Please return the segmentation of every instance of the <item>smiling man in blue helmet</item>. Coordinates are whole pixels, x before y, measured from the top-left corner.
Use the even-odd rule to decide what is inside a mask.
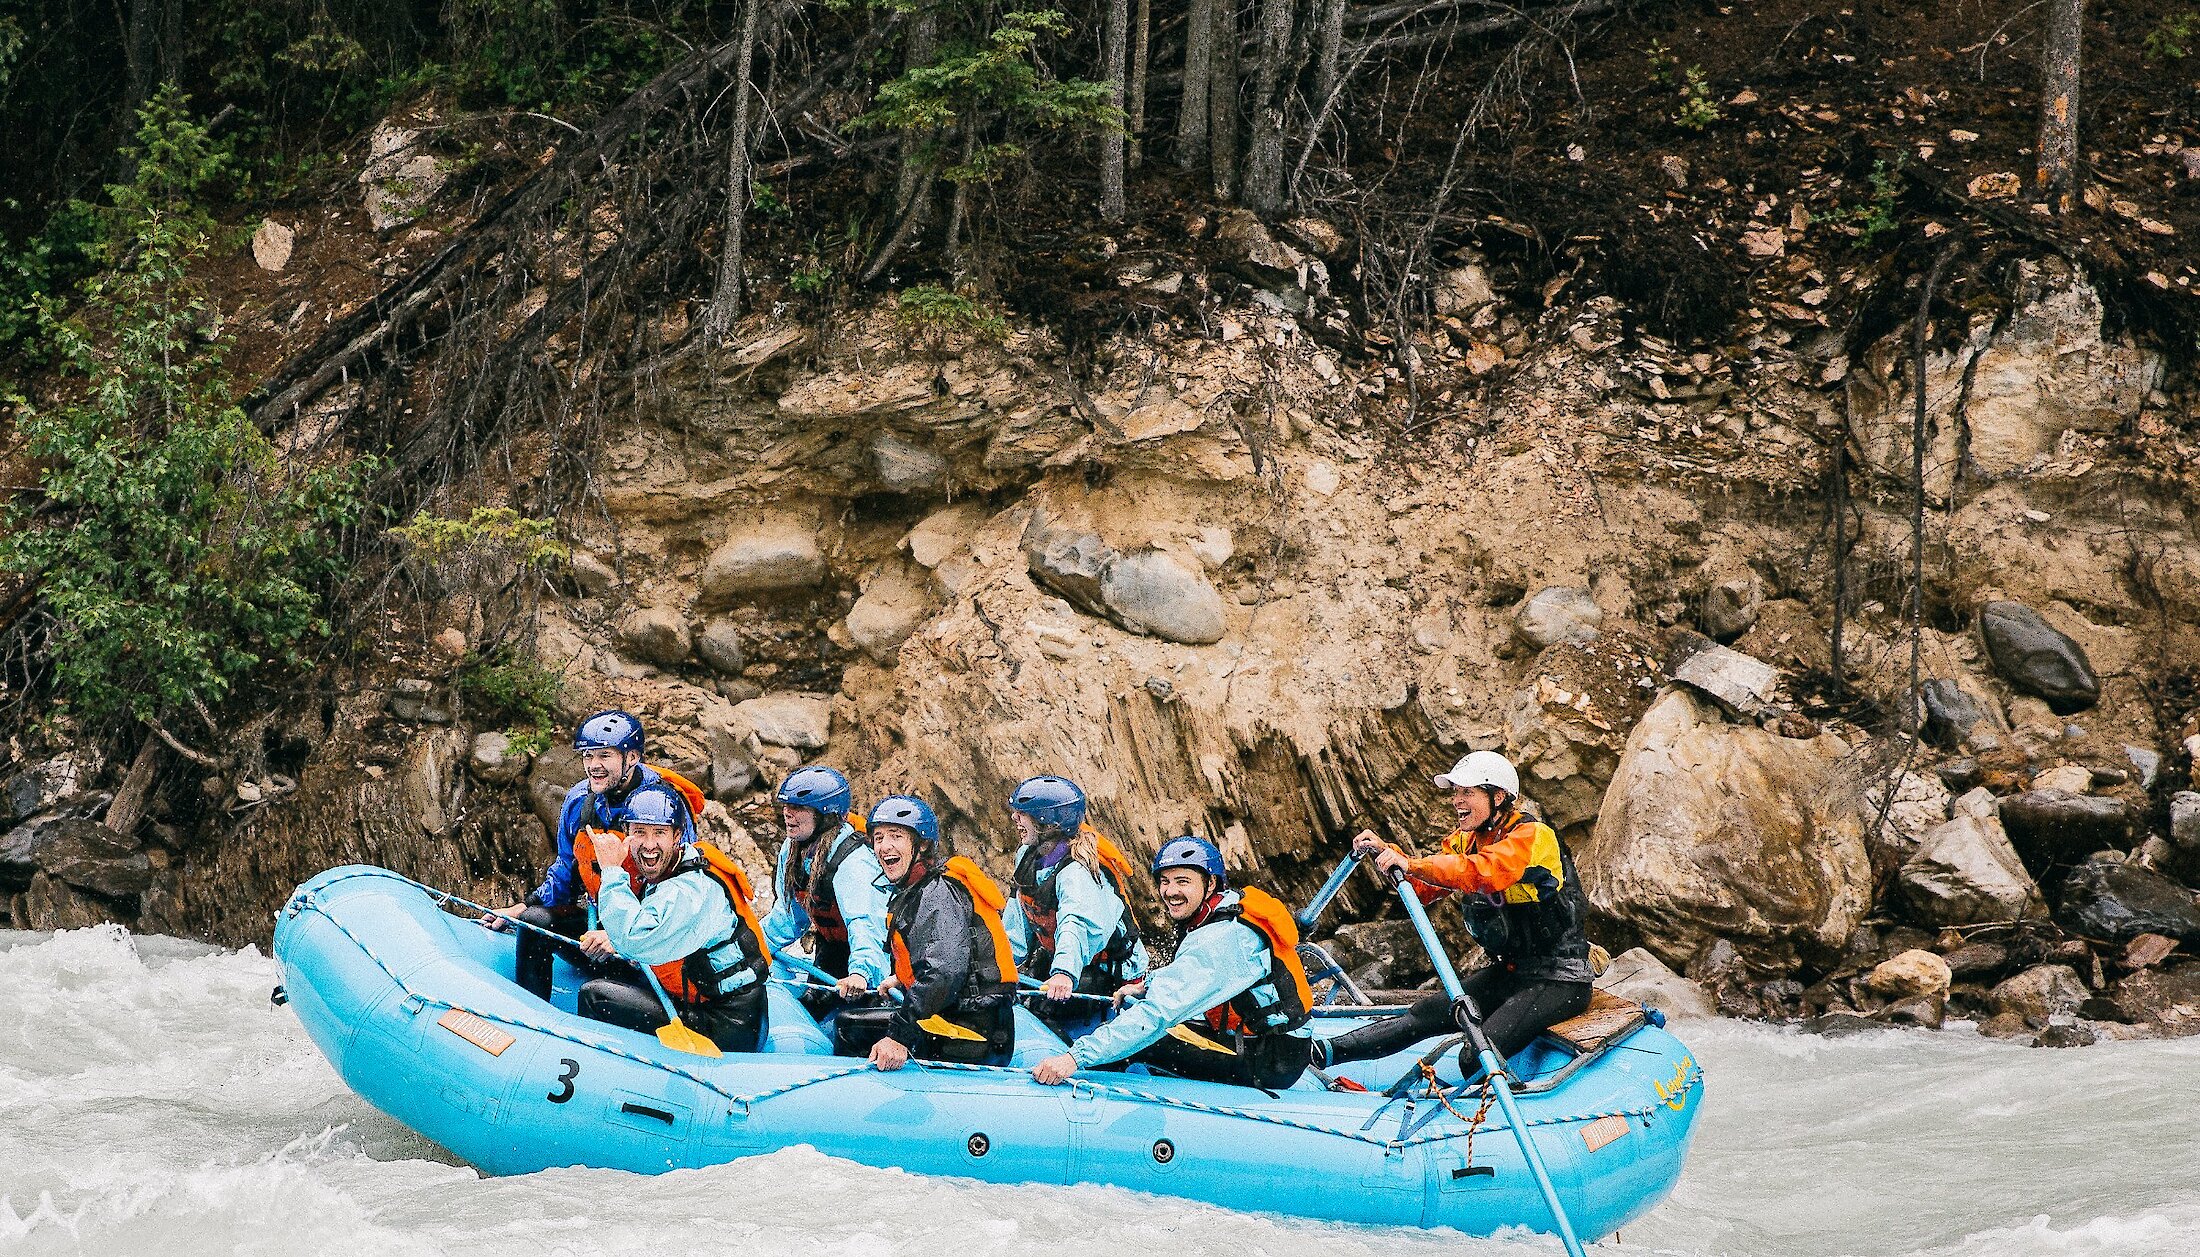
[[[1061,776],[1043,775],[1024,780],[1008,799],[1020,841],[1012,879],[1014,894],[1003,915],[1019,968],[1047,975],[1036,1014],[1068,1039],[1098,1023],[1107,1005],[1069,999],[1073,993],[1110,996],[1145,975],[1149,962],[1129,900],[1134,869],[1115,844],[1086,823],[1087,799],[1080,787]]]
[[[518,919],[570,937],[587,929],[588,912],[574,850],[575,839],[584,829],[623,830],[627,804],[634,792],[647,785],[672,784],[691,808],[699,804],[700,792],[683,779],[669,782],[662,771],[644,763],[645,737],[641,720],[622,710],[605,710],[585,718],[576,729],[572,745],[581,754],[584,777],[566,792],[556,839],[556,854],[540,884],[521,902],[482,916],[483,925],[496,929],[509,928],[505,918]],[[517,943],[516,982],[542,999],[550,996],[553,951],[562,951],[575,963],[587,968],[592,963],[577,950],[530,931],[521,931]],[[683,841],[694,841],[693,819],[685,809],[681,818]]]
[[[1177,936],[1173,960],[1148,976],[1143,996],[1126,1005],[1122,1014],[1072,1043],[1070,1051],[1041,1060],[1031,1071],[1037,1082],[1059,1086],[1074,1072],[1130,1058],[1183,1077],[1273,1089],[1289,1087],[1304,1071],[1310,1059],[1309,1021],[1311,996],[1297,951],[1297,928],[1287,907],[1259,888],[1230,889],[1221,851],[1205,838],[1187,834],[1167,841],[1152,862],[1159,898]]]
[[[811,765],[790,772],[775,792],[785,839],[775,868],[775,906],[763,923],[768,943],[775,951],[789,947],[807,931],[813,938],[814,964],[838,980],[837,998],[853,1001],[884,985],[892,969],[886,946],[887,901],[881,869],[869,845],[860,817],[853,815],[852,789],[845,775],[830,767]],[[829,1005],[834,993],[824,993],[824,1002]],[[777,976],[795,976],[783,967]]]

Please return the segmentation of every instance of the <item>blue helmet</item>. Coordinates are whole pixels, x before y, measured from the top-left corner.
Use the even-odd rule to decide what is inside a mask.
[[[783,779],[776,793],[776,801],[783,806],[807,807],[823,815],[843,816],[849,812],[852,801],[852,788],[846,776],[833,768],[813,765],[799,768]]]
[[[591,715],[581,722],[574,735],[573,750],[607,749],[644,754],[644,730],[638,718],[622,710],[607,710]]]
[[[1012,794],[1010,804],[1013,809],[1030,816],[1040,824],[1073,833],[1081,826],[1087,810],[1086,796],[1076,784],[1061,776],[1041,775],[1024,780]]]
[[[1164,870],[1175,868],[1192,868],[1203,872],[1213,879],[1218,889],[1227,885],[1227,875],[1222,852],[1216,845],[1204,838],[1195,835],[1185,834],[1171,839],[1162,845],[1152,862],[1151,871],[1156,880]]]
[[[937,846],[940,834],[938,821],[931,807],[921,799],[908,795],[893,795],[880,800],[871,810],[867,819],[867,827],[874,832],[879,824],[891,824],[905,827],[916,833],[921,844],[929,848]]]
[[[637,788],[629,795],[625,807],[627,824],[652,824],[683,828],[687,820],[687,807],[685,802],[673,788],[665,784],[653,782]]]

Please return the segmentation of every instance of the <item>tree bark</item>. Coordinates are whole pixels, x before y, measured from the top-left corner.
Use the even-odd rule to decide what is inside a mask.
[[[1288,85],[1284,82],[1295,16],[1293,0],[1260,0],[1258,57],[1254,78],[1254,99],[1242,194],[1244,204],[1258,214],[1273,215],[1282,209],[1284,197],[1284,106]]]
[[[148,732],[109,807],[104,823],[111,829],[127,838],[138,828],[142,819],[146,801],[155,778],[163,745],[158,735]]]
[[[1129,14],[1127,0],[1108,0],[1103,42],[1106,80],[1110,89],[1111,103],[1122,118],[1127,95],[1126,70]],[[1120,222],[1125,215],[1125,163],[1126,123],[1112,127],[1103,134],[1101,144],[1101,184],[1100,213],[1104,222]]]
[[[1318,111],[1325,104],[1337,85],[1343,39],[1345,0],[1320,0],[1321,14],[1316,42],[1315,65],[1312,96]]]
[[[1210,75],[1213,59],[1214,12],[1225,0],[1190,0],[1185,30],[1185,48],[1176,163],[1184,170],[1193,171],[1208,160]]]
[[[1213,24],[1209,39],[1210,55],[1208,86],[1209,155],[1211,160],[1213,188],[1218,196],[1228,199],[1235,195],[1238,165],[1239,0],[1214,0],[1211,11]]]
[[[743,299],[745,220],[753,192],[751,138],[753,56],[760,8],[767,0],[745,0],[733,76],[733,89],[736,97],[733,131],[729,140],[725,215],[721,261],[715,289],[703,321],[705,335],[713,339],[723,337],[739,318]]]
[[[2036,190],[2049,198],[2057,213],[2068,212],[2075,204],[2077,192],[2077,116],[2079,107],[2083,0],[2048,0],[2042,59],[2041,117],[2037,149],[2038,163],[2035,179]]]
[[[1126,125],[1129,135],[1129,163],[1134,168],[1142,162],[1145,118],[1147,73],[1151,28],[1151,0],[1138,0],[1131,46]]]

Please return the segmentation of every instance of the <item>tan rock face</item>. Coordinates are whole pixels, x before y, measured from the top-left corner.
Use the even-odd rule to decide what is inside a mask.
[[[1869,906],[1871,884],[1857,786],[1842,765],[1849,748],[1831,735],[1802,741],[1719,721],[1704,702],[1677,690],[1656,701],[1633,730],[1600,810],[1593,838],[1577,854],[1586,894],[1600,910],[1635,924],[1649,950],[1678,965],[1711,940],[1722,936],[1746,951],[1780,961],[1801,953],[1831,954],[1841,946]]]
[[[734,535],[712,553],[701,575],[701,592],[708,600],[725,601],[745,595],[797,589],[818,585],[824,578],[827,570],[814,533],[793,523],[768,523]]]

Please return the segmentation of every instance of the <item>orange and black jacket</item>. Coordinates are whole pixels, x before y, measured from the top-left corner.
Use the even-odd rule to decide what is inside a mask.
[[[1445,838],[1437,855],[1408,859],[1408,873],[1423,903],[1433,903],[1449,894],[1458,893],[1469,930],[1495,961],[1523,977],[1557,981],[1590,981],[1593,977],[1584,922],[1586,908],[1572,858],[1550,827],[1517,811],[1485,831],[1456,831]]]

